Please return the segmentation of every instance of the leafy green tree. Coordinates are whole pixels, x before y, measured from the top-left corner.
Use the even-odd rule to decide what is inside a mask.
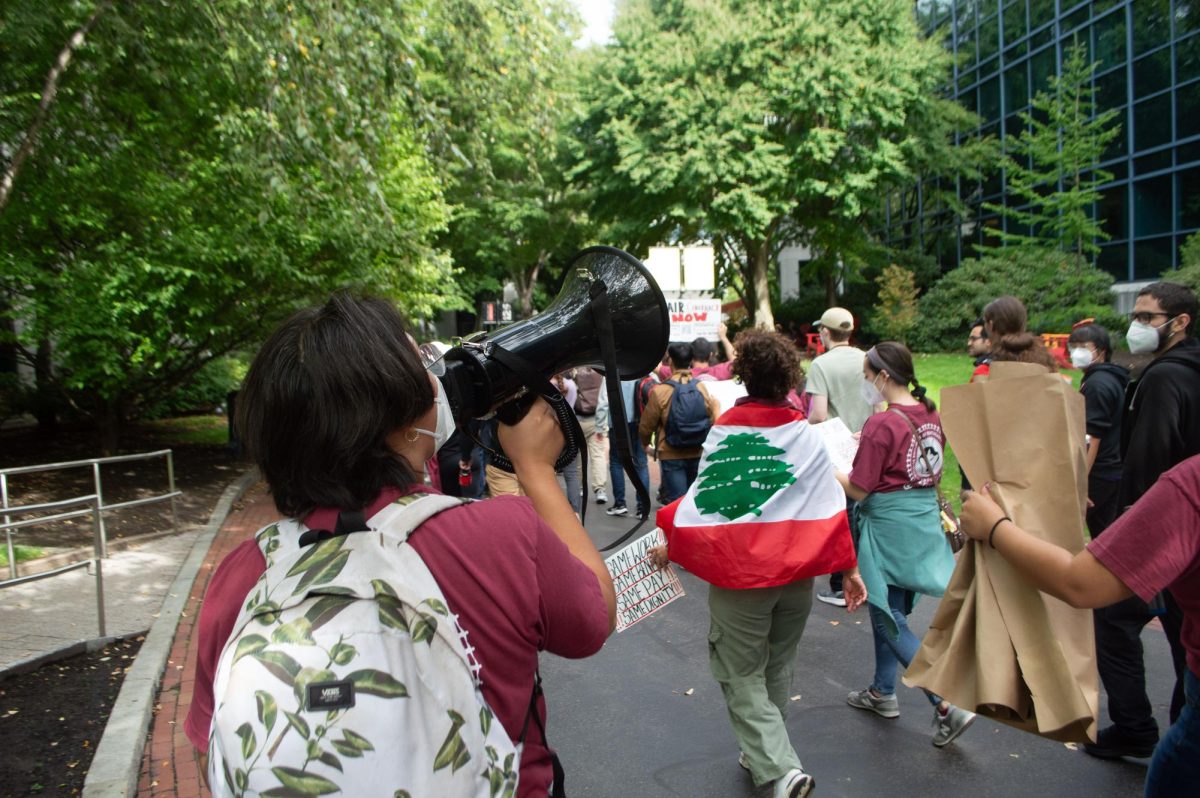
[[[56,402],[103,424],[105,448],[115,448],[122,422],[157,404],[215,357],[252,344],[284,314],[344,286],[393,296],[415,316],[458,302],[450,261],[434,244],[450,213],[428,154],[441,136],[412,64],[435,4],[309,2],[298,9],[288,2],[219,0],[195,8],[185,4],[115,3],[105,9],[74,54],[0,218],[0,312],[23,323],[16,343],[21,358],[36,366],[44,407]],[[76,3],[47,6],[25,1],[5,6],[6,48],[0,52],[0,156],[15,152],[30,130],[45,69],[62,49],[63,31],[79,30],[103,4]]]
[[[1116,109],[1096,114],[1091,78],[1096,65],[1088,60],[1086,46],[1077,43],[1067,51],[1061,74],[1051,79],[1049,90],[1038,93],[1032,101],[1033,112],[1020,115],[1027,129],[1018,136],[1006,138],[1005,168],[1007,204],[984,203],[984,207],[1007,218],[1010,230],[996,229],[989,231],[1007,245],[1055,248],[1070,253],[1076,266],[1081,268],[1099,252],[1098,240],[1108,239],[1099,220],[1092,217],[1092,209],[1101,197],[1099,186],[1114,179],[1112,173],[1096,167],[1106,147],[1121,132]],[[1016,207],[1016,203],[1027,204],[1027,208]]]
[[[773,496],[796,480],[787,462],[779,458],[785,451],[771,444],[761,433],[735,433],[724,437],[715,452],[708,456],[699,478],[696,500],[697,507],[705,514],[717,513],[730,520],[752,513],[756,516],[762,515],[761,507]]]
[[[724,281],[741,291],[759,326],[772,326],[770,287],[773,257],[783,243],[808,243],[816,253],[813,268],[831,295],[842,272],[860,267],[870,246],[864,222],[887,189],[909,183],[931,153],[950,153],[950,137],[963,115],[938,94],[948,75],[949,56],[939,43],[917,34],[911,3],[898,0],[800,2],[733,0],[632,0],[621,8],[614,25],[615,43],[600,60],[584,91],[589,113],[580,128],[575,179],[595,192],[594,213],[611,224],[613,238],[636,251],[658,242],[710,239],[725,270]]]
[[[959,267],[948,273],[919,299],[919,322],[910,337],[913,348],[922,351],[959,351],[971,321],[977,319],[988,302],[1000,295],[1012,295],[1022,300],[1028,310],[1028,328],[1035,333],[1067,333],[1075,322],[1089,317],[1112,329],[1122,329],[1123,320],[1113,307],[1112,276],[1089,265],[1078,266],[1071,254],[1051,249],[1036,249],[1026,246],[993,250],[983,257],[966,261]]]
[[[1167,271],[1161,276],[1165,280],[1179,283],[1189,286],[1195,291],[1200,292],[1200,233],[1194,233],[1185,240],[1185,244],[1180,248],[1180,264],[1178,269]]]
[[[897,265],[893,264],[886,266],[875,282],[880,287],[873,320],[874,331],[882,338],[907,343],[909,334],[916,326],[919,319],[917,299],[918,293],[913,273]]]

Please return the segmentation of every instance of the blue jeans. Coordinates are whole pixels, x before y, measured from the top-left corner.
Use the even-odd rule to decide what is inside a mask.
[[[915,595],[911,591],[888,585],[888,603],[899,630],[899,636],[895,639],[890,637],[883,612],[872,604],[868,604],[874,639],[875,663],[875,673],[870,689],[880,695],[894,695],[897,673],[900,665],[907,667],[919,649],[920,641],[908,627],[906,610]],[[927,699],[936,707],[941,703],[942,698],[925,690]]]
[[[625,483],[625,476],[619,457],[614,435],[610,434],[610,455],[609,459],[610,477],[615,505],[622,505],[626,504]],[[649,477],[647,459],[645,449],[640,443],[637,423],[628,423],[630,435],[630,451],[633,467],[649,492]],[[639,512],[644,509],[639,504],[638,508]]]
[[[582,456],[578,456],[560,472],[563,478],[567,498],[571,507],[577,515],[581,513],[582,507],[582,487],[580,465]],[[586,451],[581,454],[586,456]]]
[[[1200,678],[1189,669],[1184,676],[1185,705],[1176,721],[1170,728],[1155,749],[1146,780],[1144,795],[1148,798],[1165,798],[1189,794],[1200,781]]]
[[[697,476],[699,462],[699,458],[660,460],[660,467],[662,483],[664,488],[666,503],[669,504],[684,495]]]

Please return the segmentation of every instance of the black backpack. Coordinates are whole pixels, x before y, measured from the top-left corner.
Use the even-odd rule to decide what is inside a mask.
[[[705,396],[694,381],[683,383],[669,379],[666,384],[671,385],[674,392],[669,409],[665,426],[665,442],[676,448],[694,448],[703,444],[712,425],[708,412]]]

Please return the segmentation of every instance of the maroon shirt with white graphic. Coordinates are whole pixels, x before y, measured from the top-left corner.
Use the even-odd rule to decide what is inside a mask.
[[[908,489],[933,487],[940,476],[943,467],[945,439],[937,412],[928,411],[923,404],[909,405],[891,404],[886,412],[876,413],[869,417],[861,432],[860,442],[849,478],[851,483],[869,493],[882,493]],[[920,439],[919,445],[908,422],[897,411],[904,414],[918,430]],[[926,458],[934,473],[926,466]]]

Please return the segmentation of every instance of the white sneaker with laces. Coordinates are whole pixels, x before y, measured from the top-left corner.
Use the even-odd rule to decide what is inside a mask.
[[[595,500],[597,504],[603,504],[607,503],[608,499],[606,491],[602,488],[595,490]]]
[[[810,775],[799,769],[793,769],[775,782],[773,793],[773,798],[804,798],[810,794],[815,786],[815,781]]]

